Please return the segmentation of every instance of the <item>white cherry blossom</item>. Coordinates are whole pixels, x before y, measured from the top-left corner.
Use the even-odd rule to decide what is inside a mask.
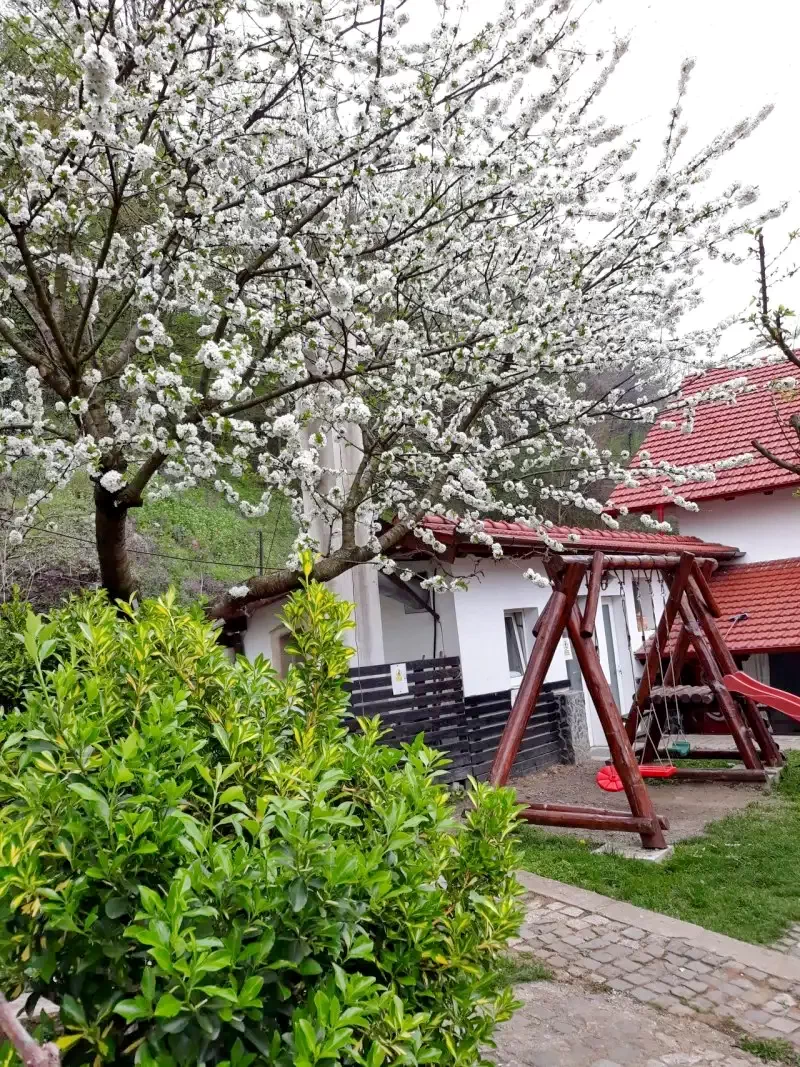
[[[420,524],[426,511],[453,518],[478,538],[482,515],[530,522],[555,547],[539,509],[548,500],[603,513],[588,487],[604,478],[631,483],[624,456],[597,446],[594,431],[607,420],[657,419],[682,367],[699,367],[713,352],[720,333],[682,331],[681,318],[698,305],[701,264],[770,214],[744,215],[754,191],[734,183],[719,194],[705,186],[714,164],[766,116],[748,117],[693,155],[684,149],[684,113],[691,63],[684,66],[657,173],[637,175],[636,142],[598,112],[597,103],[627,45],[618,40],[604,60],[581,50],[579,21],[564,20],[564,3],[503,4],[502,14],[471,37],[444,3],[434,30],[419,42],[400,4],[366,8],[355,0],[192,0],[136,0],[110,7],[110,0],[9,0],[3,12],[26,27],[27,55],[0,73],[0,467],[37,466],[50,490],[85,472],[94,482],[102,579],[112,595],[128,596],[134,587],[124,539],[128,509],[203,483],[246,515],[263,515],[281,498],[299,526],[298,546],[309,542],[311,525],[331,531],[316,574],[327,579],[358,562],[380,562],[413,529],[435,559],[445,547]],[[232,589],[237,603],[287,591],[297,579],[291,566]],[[678,467],[644,463],[634,477],[686,477]],[[19,513],[21,534],[36,522],[39,498]],[[239,477],[260,482],[259,499],[243,499]],[[691,403],[675,419],[692,426]]]

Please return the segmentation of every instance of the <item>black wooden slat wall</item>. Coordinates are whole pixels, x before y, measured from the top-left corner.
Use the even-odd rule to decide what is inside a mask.
[[[529,720],[523,740],[512,770],[514,776],[533,772],[566,761],[566,750],[562,739],[563,719],[561,702],[552,685],[543,688],[535,711]],[[474,753],[473,762],[475,777],[487,778],[510,708],[510,691],[503,692],[468,697],[465,702],[469,731]]]
[[[460,781],[470,775],[486,779],[510,708],[510,691],[464,698],[459,657],[407,661],[408,694],[393,695],[389,663],[350,670],[351,711],[354,717],[380,715],[385,727],[391,730],[386,739],[388,743],[410,742],[422,731],[429,746],[445,751],[452,762],[446,771],[449,781]],[[513,773],[522,774],[564,761],[569,757],[562,739],[562,711],[559,697],[552,692],[554,686],[546,686],[529,723]]]

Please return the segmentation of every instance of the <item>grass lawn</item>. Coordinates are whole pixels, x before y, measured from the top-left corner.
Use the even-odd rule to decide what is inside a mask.
[[[705,835],[676,845],[673,857],[659,865],[608,855],[592,855],[593,842],[525,827],[522,832],[523,869],[682,919],[742,940],[767,945],[777,940],[792,922],[800,922],[800,752],[792,752],[778,788],[771,803],[752,807],[709,825]]]
[[[135,517],[137,530],[153,541],[157,551],[176,558],[137,556],[136,561],[140,572],[151,572],[150,584],[155,592],[173,583],[180,591],[188,580],[195,580],[190,592],[190,598],[198,593],[197,580],[203,578],[229,584],[238,584],[258,572],[259,530],[263,535],[264,567],[269,568],[284,565],[296,532],[288,503],[279,501],[266,517],[246,520],[236,508],[226,504],[217,493],[205,488],[195,488],[172,498],[145,504]],[[261,490],[256,486],[239,486],[244,496],[256,500]],[[152,573],[159,564],[165,573]],[[217,565],[206,561],[220,561]]]

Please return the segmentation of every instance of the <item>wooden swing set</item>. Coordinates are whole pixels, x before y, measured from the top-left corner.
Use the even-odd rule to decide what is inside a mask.
[[[625,791],[631,813],[597,807],[547,803],[529,804],[519,816],[532,824],[639,833],[644,849],[666,848],[667,821],[656,813],[645,783],[646,777],[735,782],[762,782],[767,780],[767,769],[781,766],[784,759],[753,697],[792,715],[786,704],[795,699],[795,715],[800,719],[800,701],[772,687],[755,685],[739,671],[717,623],[721,613],[707,581],[717,562],[686,552],[679,555],[637,556],[607,555],[599,551],[591,555],[549,556],[544,563],[552,583],[552,593],[534,628],[536,640],[492,766],[490,782],[505,786],[558,644],[566,631],[606,738],[612,760],[598,775],[598,784],[608,791]],[[609,572],[660,572],[669,588],[663,612],[646,652],[644,667],[626,722],[622,717],[602,667],[594,637],[600,595]],[[676,767],[668,741],[669,699],[678,700],[681,669],[693,648],[709,692],[723,715],[743,766],[738,768]],[[693,749],[687,743],[678,751],[682,760],[731,758],[731,750]],[[577,598],[585,580],[587,593],[582,613]]]

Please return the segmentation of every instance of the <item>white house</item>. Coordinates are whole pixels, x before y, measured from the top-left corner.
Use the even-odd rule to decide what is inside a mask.
[[[744,371],[714,371],[686,380],[683,390],[685,396],[745,375],[751,388],[730,407],[708,402],[698,405],[691,434],[657,425],[651,429],[643,446],[653,463],[665,460],[680,465],[721,460],[751,452],[753,462],[719,471],[714,482],[686,483],[678,491],[698,505],[698,511],[687,511],[671,504],[663,480],[642,480],[637,488],[619,487],[611,497],[614,507],[626,506],[631,513],[648,513],[658,520],[666,519],[683,534],[737,546],[741,553],[713,575],[712,586],[727,622],[727,643],[748,672],[767,683],[800,695],[800,527],[800,476],[766,458],[752,446],[756,440],[779,459],[800,465],[800,439],[789,423],[790,416],[800,413],[800,388],[773,388],[775,381],[800,376],[799,370],[787,361]],[[777,713],[772,713],[777,732],[797,731],[797,725]]]

